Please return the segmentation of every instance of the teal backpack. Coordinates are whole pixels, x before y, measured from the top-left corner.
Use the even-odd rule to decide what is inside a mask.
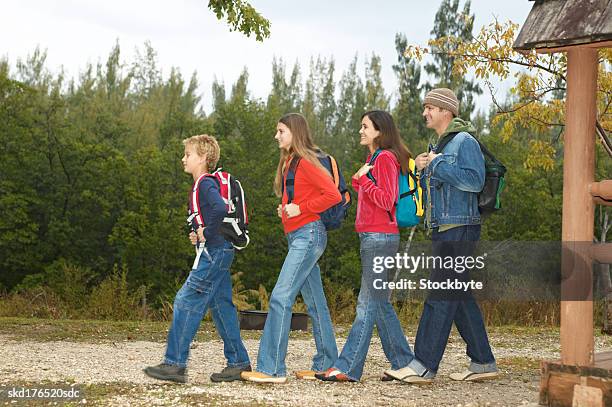
[[[395,205],[396,207],[396,219],[399,227],[411,227],[419,224],[424,213],[423,200],[422,201],[423,193],[415,171],[415,161],[410,157],[409,165],[409,169],[408,173],[399,172],[398,185],[399,189],[398,194],[398,200]],[[376,159],[382,150],[378,149],[373,154],[368,164],[373,166]],[[368,172],[367,176],[376,184],[376,180],[372,174]],[[392,220],[391,212],[388,212],[390,219]]]

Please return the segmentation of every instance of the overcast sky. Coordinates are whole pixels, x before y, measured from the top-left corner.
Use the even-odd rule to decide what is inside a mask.
[[[62,65],[69,76],[77,76],[88,63],[104,62],[116,41],[120,44],[123,62],[130,62],[136,48],[149,41],[157,53],[160,67],[165,77],[174,65],[187,78],[197,71],[204,109],[209,112],[211,103],[211,83],[215,77],[224,82],[228,90],[246,65],[249,72],[249,91],[256,97],[266,98],[271,86],[271,62],[274,56],[283,58],[289,70],[295,61],[299,61],[306,77],[310,58],[318,56],[335,58],[337,81],[357,53],[362,77],[364,72],[364,61],[374,52],[382,58],[383,82],[387,93],[394,94],[396,82],[391,66],[397,59],[394,43],[395,33],[402,32],[407,36],[409,43],[426,45],[441,0],[419,1],[408,0],[350,1],[317,0],[297,1],[252,0],[251,4],[265,17],[271,21],[271,37],[260,43],[237,32],[230,32],[227,25],[207,9],[207,0],[86,0],[21,0],[3,3],[0,31],[0,56],[7,57],[13,66],[18,58],[24,58],[38,46],[48,51],[47,66],[54,72]],[[507,1],[499,0],[472,0],[472,12],[476,15],[475,32],[496,17],[501,21],[511,20],[520,24],[526,19],[533,3],[526,0]],[[491,99],[486,93],[478,101],[481,108],[487,107]]]

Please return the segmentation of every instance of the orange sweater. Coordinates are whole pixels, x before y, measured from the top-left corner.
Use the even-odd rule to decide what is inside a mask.
[[[282,213],[282,221],[285,234],[298,229],[306,224],[320,219],[319,213],[323,212],[334,205],[341,202],[342,198],[329,173],[315,166],[307,160],[302,158],[300,161],[295,174],[293,203],[299,206],[301,214],[289,219],[284,211]],[[281,202],[284,208],[288,201],[286,187]],[[289,166],[287,161],[283,182],[285,182]]]

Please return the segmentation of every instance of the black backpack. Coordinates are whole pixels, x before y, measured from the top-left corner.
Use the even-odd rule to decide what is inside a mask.
[[[248,230],[248,217],[245,197],[243,189],[240,182],[230,174],[222,171],[220,168],[211,174],[204,174],[194,182],[190,204],[190,215],[187,219],[188,224],[193,225],[194,220],[197,225],[203,226],[203,219],[200,215],[199,201],[197,196],[200,181],[205,177],[209,177],[215,180],[219,186],[221,197],[226,205],[227,213],[220,228],[220,232],[226,239],[230,241],[237,250],[242,250],[249,244],[250,240]]]
[[[324,168],[326,168],[332,176],[335,184],[342,197],[342,201],[319,214],[322,222],[325,226],[326,230],[331,230],[339,228],[343,220],[347,217],[349,208],[351,204],[351,197],[342,174],[338,167],[336,160],[331,156],[319,150],[317,153],[317,157]],[[292,159],[287,172],[286,183],[288,202],[286,203],[291,203],[294,197],[295,174],[302,157],[297,157]],[[285,182],[282,186],[283,192],[285,187]]]
[[[483,188],[478,194],[478,200],[479,210],[481,214],[486,215],[501,209],[501,194],[505,186],[505,178],[506,168],[475,136],[474,138],[478,143],[483,154],[485,162],[485,180]],[[435,148],[437,153],[442,152],[444,148],[459,132],[454,132],[446,135]]]

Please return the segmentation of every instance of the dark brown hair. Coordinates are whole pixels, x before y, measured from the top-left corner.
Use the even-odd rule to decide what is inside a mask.
[[[361,117],[362,121],[365,116],[367,116],[373,124],[375,130],[380,131],[380,136],[374,140],[376,146],[379,148],[392,151],[400,163],[401,171],[404,173],[408,173],[409,167],[409,159],[412,158],[412,154],[402,139],[401,139],[399,131],[392,117],[388,112],[380,110],[372,110],[363,114]]]

